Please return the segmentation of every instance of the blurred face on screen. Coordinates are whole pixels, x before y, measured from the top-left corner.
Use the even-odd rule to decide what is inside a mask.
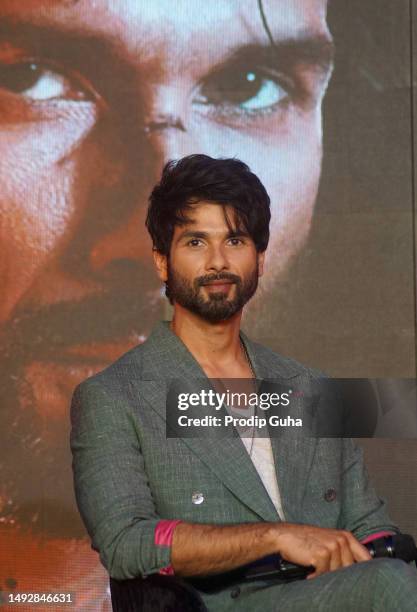
[[[262,286],[249,307],[255,312],[307,240],[317,191],[321,161],[321,104],[330,73],[331,43],[326,24],[326,0],[264,0],[265,17],[275,44],[271,44],[256,0],[89,0],[0,0],[0,287],[1,369],[7,396],[8,437],[2,445],[10,466],[3,481],[9,496],[0,497],[0,505],[20,498],[20,511],[36,529],[37,505],[23,503],[20,495],[39,498],[39,478],[51,495],[63,501],[73,498],[68,448],[68,404],[75,384],[104,366],[146,336],[154,322],[162,316],[161,284],[153,272],[150,241],[144,226],[148,195],[166,160],[200,152],[216,157],[236,156],[246,162],[266,186],[272,201],[271,238]],[[15,461],[21,462],[21,484],[16,478]]]

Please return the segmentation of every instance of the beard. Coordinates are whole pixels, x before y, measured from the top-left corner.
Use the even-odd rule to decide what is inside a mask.
[[[39,416],[31,387],[24,379],[24,370],[14,371],[13,376],[20,379],[11,385],[11,376],[8,377],[7,395],[4,399],[2,420],[4,428],[0,437],[2,446],[0,466],[0,520],[33,533],[47,535],[51,537],[84,537],[85,531],[79,518],[73,493],[71,467],[71,457],[67,441],[69,437],[68,425],[51,419],[46,422]],[[6,371],[1,373],[0,381],[4,384]]]
[[[68,361],[67,351],[72,345],[108,343],[148,333],[158,316],[160,290],[155,291],[151,283],[144,285],[139,293],[130,280],[121,282],[120,289],[72,303],[58,303],[47,306],[36,306],[19,311],[14,318],[0,329],[0,384],[3,391],[1,406],[2,410],[2,425],[0,432],[0,525],[11,525],[40,536],[51,538],[85,538],[85,531],[75,501],[69,442],[70,427],[69,410],[72,390],[82,379],[74,380],[72,360]],[[91,375],[103,367],[92,363]],[[119,298],[126,307],[120,310]],[[111,359],[103,355],[103,362]]]
[[[242,279],[240,276],[226,272],[214,273],[198,277],[191,281],[172,268],[168,260],[168,270],[167,291],[171,301],[176,302],[189,311],[212,323],[217,323],[227,320],[240,311],[255,293],[258,285],[258,263],[252,272],[246,277]],[[235,284],[234,295],[230,300],[225,292],[218,292],[212,291],[206,299],[200,289],[208,283],[222,280]]]

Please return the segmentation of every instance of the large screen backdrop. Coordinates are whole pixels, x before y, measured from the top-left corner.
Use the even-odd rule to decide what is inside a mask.
[[[23,0],[2,0],[0,7],[0,306],[2,417],[0,453],[0,586],[1,590],[74,592],[77,610],[109,610],[108,579],[96,553],[92,551],[74,501],[69,443],[69,403],[74,386],[146,338],[154,323],[170,313],[152,265],[151,244],[144,227],[148,194],[167,160],[202,152],[217,157],[239,157],[259,175],[271,195],[272,221],[266,273],[243,321],[251,338],[335,376],[403,378],[415,376],[415,271],[414,162],[416,101],[416,2],[397,0],[334,0],[327,6],[326,0],[175,0]],[[417,532],[416,440],[362,440],[377,488],[390,497],[393,516],[405,531]]]

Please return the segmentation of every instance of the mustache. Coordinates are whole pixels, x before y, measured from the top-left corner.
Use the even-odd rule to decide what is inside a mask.
[[[0,333],[0,359],[6,358],[10,366],[14,363],[31,361],[33,357],[46,359],[51,357],[55,360],[59,360],[59,351],[77,344],[112,341],[124,338],[134,333],[143,333],[148,331],[159,311],[161,296],[159,288],[143,290],[139,287],[126,287],[119,293],[114,291],[86,297],[80,301],[59,302],[38,308],[26,308],[16,312],[12,320],[5,324],[4,328]]]
[[[242,279],[238,276],[234,274],[226,272],[222,272],[220,273],[215,273],[202,276],[196,278],[194,282],[196,287],[204,286],[206,284],[215,281],[226,280],[235,283],[239,287],[242,283]]]

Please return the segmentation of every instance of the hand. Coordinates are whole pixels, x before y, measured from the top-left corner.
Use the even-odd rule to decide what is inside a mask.
[[[287,561],[304,566],[313,566],[316,570],[307,577],[311,579],[324,573],[348,566],[356,562],[368,561],[372,558],[368,550],[348,531],[336,529],[330,529],[306,525],[286,523],[281,523],[276,526],[277,532],[276,534],[279,554]]]

